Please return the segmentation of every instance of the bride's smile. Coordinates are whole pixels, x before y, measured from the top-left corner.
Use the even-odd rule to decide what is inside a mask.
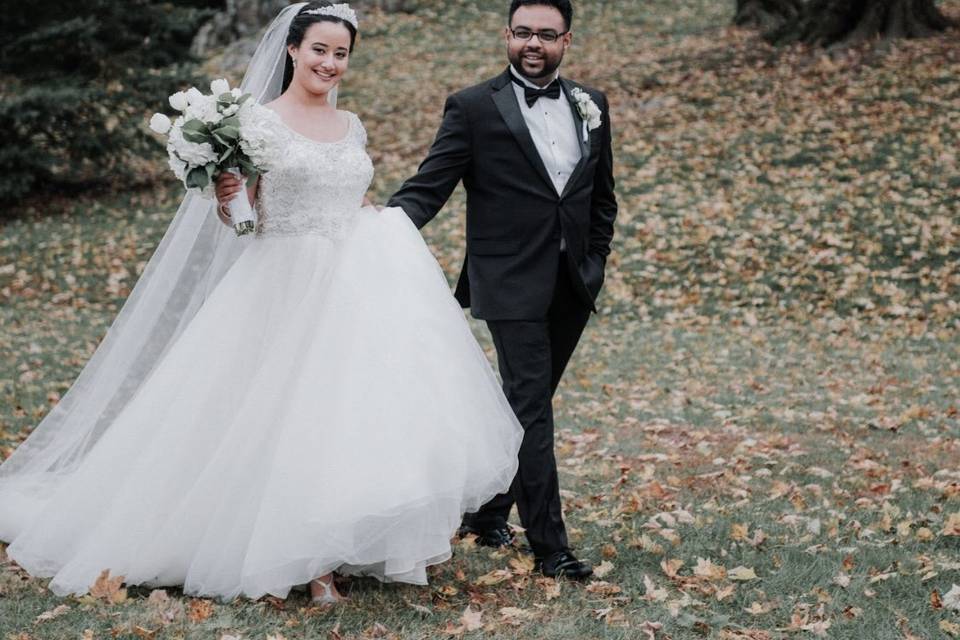
[[[351,33],[341,24],[329,22],[319,22],[310,26],[306,32],[302,43],[298,46],[288,45],[288,52],[293,63],[294,71],[291,87],[296,91],[300,90],[313,95],[325,95],[337,86],[348,68],[352,41]]]

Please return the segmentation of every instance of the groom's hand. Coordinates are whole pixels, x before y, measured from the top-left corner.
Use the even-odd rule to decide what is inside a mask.
[[[235,176],[229,173],[225,172],[217,176],[216,185],[216,198],[219,204],[223,205],[231,201],[236,194],[243,190],[244,186],[243,182]]]

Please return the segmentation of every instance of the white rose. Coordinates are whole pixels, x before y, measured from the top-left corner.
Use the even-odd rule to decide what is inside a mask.
[[[238,88],[234,88],[230,90],[231,95],[236,99],[238,99],[243,95],[241,90]]]
[[[193,143],[186,140],[183,136],[182,130],[177,128],[171,129],[168,141],[168,150],[171,154],[175,153],[183,161],[192,167],[196,167],[203,166],[211,162],[215,162],[218,158],[212,146],[208,143]]]
[[[587,114],[588,126],[592,129],[598,128],[601,124],[602,120],[602,115],[601,111],[597,105],[591,101],[587,106]]]
[[[170,168],[178,179],[182,181],[185,180],[187,171],[187,164],[184,162],[171,151],[168,151],[168,163]]]
[[[212,81],[210,86],[212,94],[217,97],[225,93],[230,93],[230,88],[229,83],[224,79],[219,79]]]
[[[199,90],[192,86],[186,93],[186,97],[189,105],[193,105],[203,100],[205,97]]]
[[[159,134],[166,134],[170,131],[172,124],[170,118],[163,114],[159,113],[155,113],[150,120],[150,129]]]
[[[184,92],[180,91],[169,97],[169,102],[172,108],[182,112],[187,108],[188,104],[187,96]]]
[[[197,119],[208,124],[216,124],[224,117],[219,113],[216,98],[212,96],[205,96],[201,94],[198,99],[191,101],[190,105],[185,113],[188,119]]]

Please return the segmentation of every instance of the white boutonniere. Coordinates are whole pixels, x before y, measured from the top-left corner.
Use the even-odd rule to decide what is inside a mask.
[[[586,143],[589,138],[589,132],[601,126],[602,122],[601,111],[589,95],[578,87],[572,88],[572,95],[575,101],[577,109],[583,124],[583,139]]]

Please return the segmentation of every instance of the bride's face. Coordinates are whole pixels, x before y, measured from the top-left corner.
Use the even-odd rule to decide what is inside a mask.
[[[326,21],[314,23],[309,27],[299,47],[290,46],[288,50],[295,63],[293,82],[298,82],[304,89],[313,94],[320,95],[326,94],[338,84],[347,70],[349,62],[351,38],[349,30],[342,24]]]

